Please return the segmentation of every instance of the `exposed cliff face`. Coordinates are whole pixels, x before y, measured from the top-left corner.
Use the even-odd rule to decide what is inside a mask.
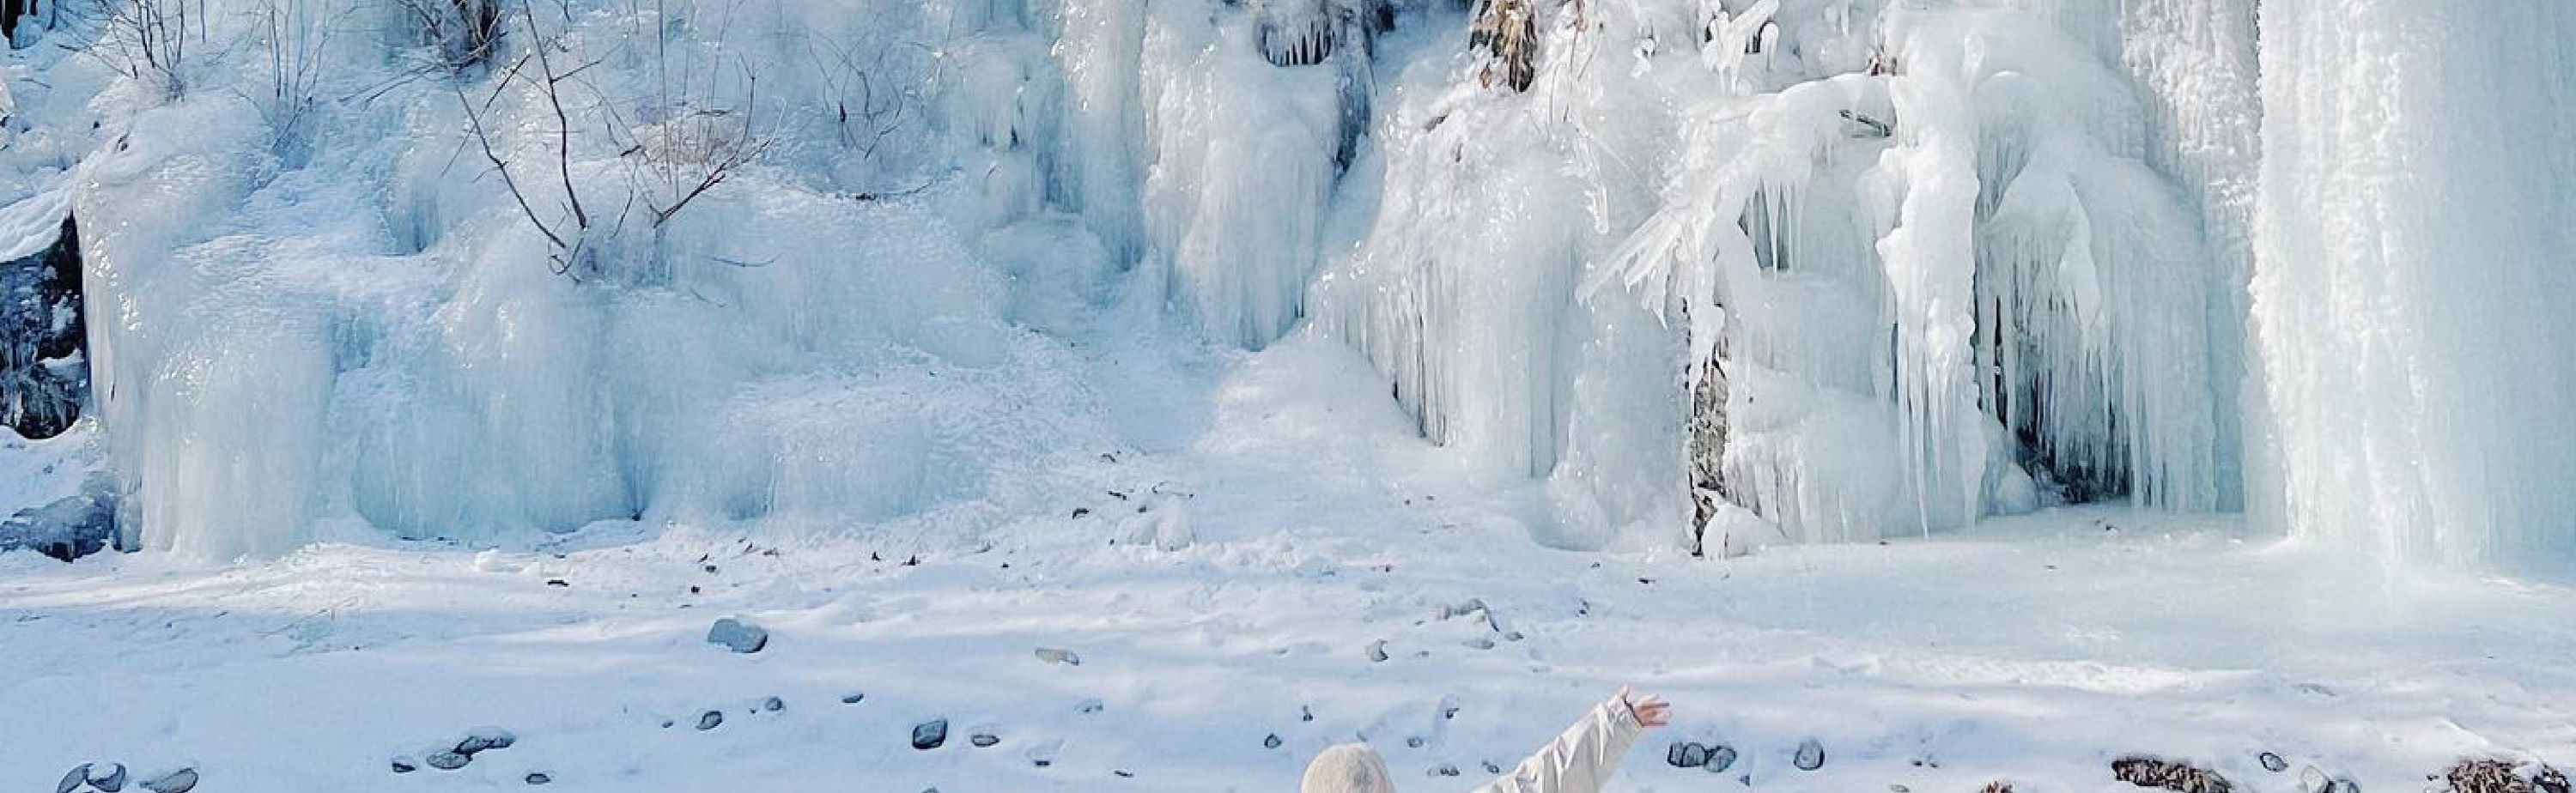
[[[88,389],[81,259],[78,227],[72,216],[64,215],[52,242],[33,253],[0,263],[0,422],[24,438],[49,438],[66,431],[79,417]]]

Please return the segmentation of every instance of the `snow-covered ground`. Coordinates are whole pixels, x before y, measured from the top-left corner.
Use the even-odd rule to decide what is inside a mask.
[[[1209,359],[1096,347],[1093,374],[1137,409],[1113,418],[1142,448],[1057,473],[1092,487],[1039,513],[1002,516],[977,531],[796,532],[609,523],[484,549],[358,535],[268,560],[207,568],[160,554],[104,554],[67,566],[26,552],[0,555],[0,789],[41,790],[79,762],[123,762],[140,777],[185,765],[201,771],[204,791],[426,791],[522,788],[533,771],[565,790],[1289,791],[1314,750],[1358,737],[1385,751],[1407,791],[1467,790],[1619,684],[1669,696],[1678,723],[1640,745],[1615,790],[1971,791],[1996,778],[2028,791],[2111,790],[2109,759],[2137,751],[2201,760],[2255,791],[2294,791],[2306,765],[2376,790],[2409,790],[2465,752],[2576,757],[2576,588],[2500,581],[2396,580],[2316,551],[2245,538],[2235,518],[2054,510],[1927,540],[1768,549],[1744,559],[1547,550],[1529,539],[1542,495],[1472,486],[1413,432],[1362,357],[1304,334],[1260,354]],[[455,771],[392,772],[486,724],[519,738]],[[1667,741],[1725,742],[1743,757],[1722,776],[1662,762]],[[743,616],[774,633],[761,653],[735,654],[704,641],[710,623]],[[944,747],[911,749],[912,727],[935,717],[952,724]],[[1827,749],[1822,770],[1796,771],[1790,753],[1809,736]],[[1071,650],[1078,664],[1045,661],[1039,648]],[[2290,760],[2285,773],[2262,770],[2266,750]]]

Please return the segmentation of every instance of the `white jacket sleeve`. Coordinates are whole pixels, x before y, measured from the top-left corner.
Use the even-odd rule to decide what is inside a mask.
[[[1596,706],[1557,738],[1518,765],[1512,772],[1478,789],[1475,793],[1597,793],[1618,767],[1643,730],[1625,697],[1614,697]]]

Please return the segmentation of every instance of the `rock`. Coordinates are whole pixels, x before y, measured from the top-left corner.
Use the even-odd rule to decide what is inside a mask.
[[[1902,784],[1890,784],[1888,787],[1890,793],[1911,793],[1910,787]]]
[[[1675,741],[1668,746],[1666,760],[1669,765],[1678,768],[1692,768],[1703,767],[1708,759],[1708,749],[1699,743]]]
[[[756,653],[765,648],[769,635],[765,628],[728,616],[714,622],[705,638],[708,643],[723,646],[737,653]]]
[[[725,719],[720,711],[709,710],[702,713],[696,725],[696,729],[702,731],[711,730],[721,725]]]
[[[398,756],[391,759],[390,764],[392,773],[399,774],[405,774],[414,772],[418,770],[418,762],[408,757]]]
[[[2141,787],[2163,788],[2181,793],[2233,793],[2233,783],[2212,771],[2178,761],[2170,761],[2142,755],[2129,755],[2114,760],[2111,765],[2116,779]]]
[[[980,725],[970,730],[969,743],[973,746],[979,748],[989,748],[999,744],[1001,740],[998,727],[991,725]]]
[[[58,783],[56,793],[72,793],[86,783],[93,764],[84,763],[73,768],[64,775]]]
[[[1405,743],[1408,748],[1422,748],[1425,744],[1425,739],[1418,736],[1412,736],[1405,739]]]
[[[949,724],[946,719],[940,718],[921,723],[914,727],[911,734],[911,744],[914,749],[926,751],[937,748],[944,744],[947,738]]]
[[[1738,752],[1730,746],[1721,744],[1710,748],[1704,768],[1711,773],[1723,773],[1738,760]]]
[[[1313,722],[1315,718],[1311,711],[1310,707],[1305,706],[1301,706],[1301,711],[1300,722]]]
[[[1079,666],[1081,662],[1078,655],[1070,650],[1042,647],[1035,650],[1035,657],[1042,661],[1047,663]]]
[[[1275,733],[1271,733],[1266,736],[1263,741],[1264,748],[1269,749],[1279,749],[1283,744],[1283,739]]]
[[[2445,776],[2452,793],[2534,793],[2535,787],[2532,782],[2516,772],[2516,762],[2507,759],[2490,757],[2486,758],[2464,758],[2447,770]]]
[[[2276,753],[2266,751],[2258,755],[2258,761],[2265,770],[2272,773],[2283,773],[2287,767],[2286,760]]]
[[[2303,768],[2300,778],[2300,790],[2304,793],[2326,793],[2332,786],[2332,780],[2325,772],[2312,765]]]
[[[1461,775],[1460,771],[1454,764],[1442,763],[1433,768],[1430,772],[1432,776],[1447,777],[1456,777]]]
[[[44,505],[20,510],[0,523],[0,550],[29,549],[66,562],[101,551],[113,544],[117,534],[115,517],[118,495],[112,478],[94,474],[85,484],[81,493],[65,497]]]
[[[1825,750],[1816,738],[1809,738],[1799,743],[1792,763],[1800,770],[1809,771],[1819,770],[1825,761]]]
[[[1061,740],[1050,740],[1028,748],[1024,755],[1034,767],[1043,768],[1050,767],[1055,762],[1062,745]]]
[[[1100,713],[1106,707],[1100,699],[1084,699],[1076,705],[1076,713],[1086,715]]]
[[[2532,774],[2531,779],[2534,786],[2541,793],[2571,793],[2571,784],[2568,777],[2553,767],[2543,764]]]
[[[1380,639],[1371,642],[1365,649],[1366,656],[1373,662],[1386,662],[1389,658],[1386,648],[1386,640]]]
[[[1990,782],[1981,789],[1980,793],[2015,793],[2014,787],[2008,781],[1996,780]]]
[[[467,737],[460,741],[452,751],[469,757],[486,750],[507,748],[515,744],[515,735],[508,730],[496,727],[477,727],[468,731]]]
[[[773,713],[783,711],[784,707],[784,703],[782,698],[775,696],[770,696],[763,700],[760,707],[762,711]]]
[[[1487,774],[1498,775],[1502,773],[1502,769],[1499,764],[1491,760],[1487,760],[1481,763]]]
[[[456,770],[464,767],[471,761],[469,756],[453,752],[438,752],[427,755],[423,761],[430,767],[441,770]]]
[[[87,783],[102,793],[119,793],[128,782],[128,769],[120,763],[110,763],[104,768],[92,768],[87,776]]]
[[[195,788],[200,780],[199,773],[192,768],[183,768],[152,780],[141,783],[142,787],[151,793],[187,793]]]
[[[846,705],[853,705],[858,704],[863,701],[865,697],[863,693],[857,692],[854,692],[844,695],[840,698],[840,702]]]
[[[523,777],[524,784],[533,785],[543,785],[548,784],[552,781],[550,775],[543,772],[530,772]]]

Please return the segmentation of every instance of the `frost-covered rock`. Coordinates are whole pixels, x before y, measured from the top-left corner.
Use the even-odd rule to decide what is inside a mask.
[[[142,782],[141,786],[151,793],[187,793],[195,788],[200,782],[199,772],[192,768],[182,768],[151,780]]]
[[[1034,654],[1037,659],[1045,663],[1078,666],[1082,663],[1077,653],[1070,650],[1058,648],[1041,647],[1035,650]]]
[[[695,729],[702,731],[713,730],[724,722],[722,711],[709,710],[702,713],[696,724]]]
[[[912,729],[910,744],[914,749],[927,751],[942,746],[948,738],[949,722],[942,717],[918,724]]]
[[[1817,739],[1809,738],[1801,742],[1796,749],[1793,759],[1793,765],[1801,770],[1814,771],[1822,767],[1826,759],[1825,749]]]
[[[110,763],[103,767],[92,767],[87,780],[89,785],[102,793],[119,793],[128,782],[128,769],[122,763]]]
[[[112,478],[96,474],[84,482],[81,492],[44,505],[21,510],[0,523],[0,550],[29,549],[66,561],[98,552],[117,542],[117,499]]]
[[[507,748],[516,744],[516,736],[511,731],[497,727],[484,726],[470,729],[465,737],[456,744],[452,751],[458,754],[471,756],[486,750]]]
[[[471,756],[451,751],[443,751],[429,754],[424,757],[424,762],[431,767],[440,770],[455,770],[463,768],[471,762]]]
[[[706,638],[707,643],[723,646],[735,653],[756,653],[765,648],[770,635],[766,629],[738,618],[727,617],[716,620],[708,631]]]

